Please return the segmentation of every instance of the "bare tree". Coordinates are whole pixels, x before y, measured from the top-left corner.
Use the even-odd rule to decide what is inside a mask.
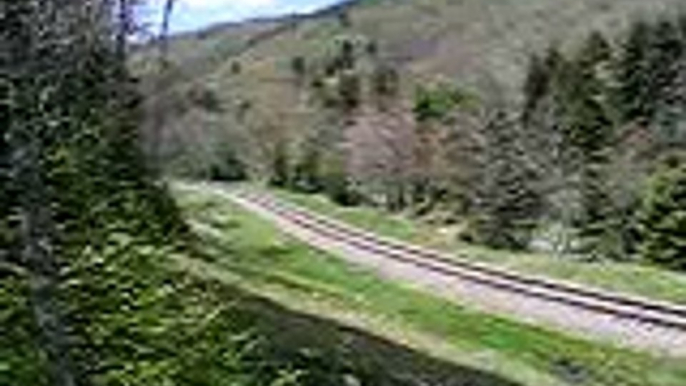
[[[169,31],[175,0],[166,0],[164,5],[160,30],[157,40],[158,46],[158,59],[159,73],[156,81],[154,85],[155,90],[154,95],[162,95],[169,76],[170,69],[169,54]],[[161,147],[163,132],[167,121],[165,115],[164,109],[159,106],[152,106],[152,138],[150,142],[149,157],[149,165],[153,171],[159,172],[161,165]],[[153,101],[154,104],[164,103],[162,101]]]

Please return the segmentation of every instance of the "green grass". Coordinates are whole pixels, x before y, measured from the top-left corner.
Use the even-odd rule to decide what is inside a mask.
[[[391,214],[380,209],[365,207],[346,208],[338,205],[321,196],[301,194],[277,190],[270,191],[281,198],[315,211],[379,234],[450,252],[461,258],[490,263],[524,273],[550,277],[651,298],[686,304],[686,275],[636,263],[590,262],[539,253],[517,253],[494,250],[458,241],[448,232],[442,232],[441,228],[400,214]]]
[[[303,307],[311,312],[345,320],[373,320],[362,324],[374,333],[403,340],[434,355],[446,357],[453,361],[497,372],[523,384],[533,386],[573,384],[619,386],[686,385],[686,370],[681,361],[655,358],[565,336],[558,333],[469,310],[403,285],[383,280],[369,271],[351,266],[338,259],[312,249],[279,232],[273,225],[239,209],[220,197],[196,190],[179,189],[178,197],[187,214],[195,221],[213,227],[217,232],[201,232],[207,258],[201,262],[186,262],[202,271],[252,290],[269,294],[295,307]]]

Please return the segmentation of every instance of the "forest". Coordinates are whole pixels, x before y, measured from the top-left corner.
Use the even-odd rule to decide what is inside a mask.
[[[268,351],[250,332],[249,312],[237,318],[234,305],[224,302],[228,295],[237,296],[230,288],[195,278],[167,261],[170,255],[186,253],[192,248],[192,237],[168,191],[142,153],[138,133],[142,98],[127,67],[130,39],[136,25],[132,2],[24,1],[5,0],[1,3],[2,47],[3,135],[0,149],[2,193],[0,229],[0,384],[13,386],[138,385],[209,385],[290,384],[289,359],[255,360]]]
[[[270,185],[307,193],[323,193],[342,205],[372,205],[394,212],[408,212],[420,217],[440,213],[443,221],[463,224],[459,237],[471,242],[509,250],[541,249],[581,259],[626,261],[640,259],[676,270],[684,270],[684,184],[686,44],[686,17],[662,16],[653,20],[637,20],[621,38],[611,41],[599,32],[592,32],[573,50],[563,51],[552,42],[545,52],[531,56],[519,104],[484,100],[466,90],[446,82],[415,88],[409,104],[401,89],[403,73],[379,52],[375,41],[340,38],[332,43],[333,55],[309,58],[295,55],[290,63],[294,84],[321,113],[324,123],[311,127],[298,141],[276,140],[265,174]],[[247,168],[228,146],[225,160],[209,174],[216,179],[242,179]]]
[[[522,362],[573,384],[580,373],[589,385],[634,385],[632,377],[654,363],[640,355],[601,348],[494,318],[457,310],[405,287],[378,283],[376,278],[322,259],[302,260],[316,253],[275,236],[244,213],[229,211],[229,222],[219,224],[228,234],[240,226],[253,227],[252,239],[272,237],[279,242],[253,249],[253,240],[237,232],[229,245],[212,245],[196,231],[188,207],[202,215],[219,210],[212,202],[192,201],[174,187],[179,179],[266,185],[277,190],[324,196],[346,208],[377,208],[385,212],[459,227],[455,237],[466,243],[509,252],[542,251],[557,259],[635,263],[681,274],[686,271],[686,14],[639,18],[617,37],[591,31],[573,48],[548,41],[548,49],[530,55],[525,76],[514,99],[485,96],[445,79],[419,84],[386,53],[383,42],[347,33],[325,42],[321,50],[279,58],[288,72],[287,83],[313,124],[294,131],[267,131],[257,115],[263,107],[246,97],[233,106],[201,86],[175,96],[163,89],[180,70],[164,54],[174,46],[174,37],[144,44],[133,38],[142,27],[136,11],[140,1],[0,0],[0,103],[3,123],[0,149],[0,386],[161,385],[407,385],[434,384],[517,385],[488,373],[456,366],[378,336],[336,324],[327,317],[302,316],[296,309],[245,291],[240,280],[226,284],[220,276],[197,274],[205,264],[221,262],[220,254],[236,255],[234,263],[248,278],[273,268],[326,272],[332,280],[310,278],[289,284],[291,290],[312,285],[343,304],[354,291],[391,316],[401,315],[416,324],[469,339],[469,327],[484,335],[489,349],[505,351],[503,342],[521,340]],[[230,109],[237,123],[252,130],[251,143],[221,138],[195,170],[171,168],[185,162],[183,151],[170,150],[165,125],[174,125],[175,115],[198,109],[210,115]],[[140,52],[157,52],[155,69],[142,75],[136,72]],[[344,7],[329,12],[343,32],[356,22]],[[226,59],[233,80],[251,75],[239,60]],[[653,368],[681,376],[684,369],[670,362]],[[574,359],[547,357],[565,345]],[[435,319],[441,312],[465,325],[455,325]],[[432,315],[424,320],[407,310],[410,306]],[[522,335],[552,342],[537,347]],[[409,305],[397,303],[387,294],[405,296]],[[483,320],[495,333],[478,327]]]

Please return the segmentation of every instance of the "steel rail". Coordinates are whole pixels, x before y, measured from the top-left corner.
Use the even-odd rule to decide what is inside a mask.
[[[686,331],[686,307],[600,291],[593,289],[582,288],[569,284],[515,274],[491,267],[487,267],[445,256],[439,252],[411,246],[403,243],[373,236],[347,225],[343,225],[290,204],[286,205],[264,194],[239,192],[238,196],[308,230],[334,240],[399,261],[501,290],[573,306],[653,325]]]

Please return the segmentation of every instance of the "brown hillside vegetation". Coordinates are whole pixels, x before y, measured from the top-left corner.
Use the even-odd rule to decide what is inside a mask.
[[[270,151],[264,148],[265,140],[284,137],[290,132],[303,133],[303,126],[310,126],[317,116],[305,102],[306,96],[294,84],[291,61],[300,55],[308,64],[320,61],[332,52],[340,39],[351,39],[360,44],[373,44],[381,59],[398,67],[402,73],[404,94],[411,95],[417,82],[438,81],[454,83],[484,98],[517,101],[529,55],[541,51],[550,44],[574,45],[594,29],[614,36],[636,18],[667,13],[684,6],[680,0],[647,1],[643,0],[533,0],[484,0],[362,0],[307,16],[251,21],[241,24],[220,25],[205,31],[183,35],[174,39],[171,46],[172,78],[157,96],[164,98],[167,115],[173,117],[167,125],[166,142],[168,155],[185,155],[170,165],[184,170],[201,159],[216,157],[217,147],[229,141],[244,144],[241,148],[252,161],[267,162]],[[151,57],[145,49],[135,62],[140,70]]]

